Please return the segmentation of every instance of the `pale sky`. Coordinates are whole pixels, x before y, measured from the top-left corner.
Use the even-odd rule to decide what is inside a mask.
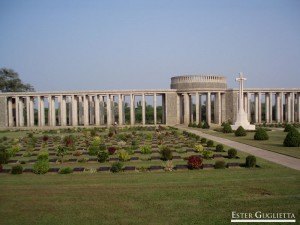
[[[250,0],[214,0],[205,1],[195,0],[131,0],[96,0],[72,0],[68,1],[58,0],[0,0],[0,66],[14,69],[24,81],[30,83],[39,91],[70,90],[140,89],[152,89],[169,88],[171,76],[190,74],[207,74],[222,75],[227,77],[229,87],[238,87],[234,80],[240,71],[247,77],[246,87],[300,87],[300,0]]]

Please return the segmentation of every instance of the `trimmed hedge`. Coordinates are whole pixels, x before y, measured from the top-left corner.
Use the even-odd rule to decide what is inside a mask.
[[[221,144],[218,144],[216,147],[216,151],[219,152],[223,152],[224,148],[225,147]]]
[[[214,146],[214,142],[212,140],[208,140],[207,143],[207,147],[213,147]]]
[[[239,137],[240,136],[246,136],[247,134],[246,130],[241,126],[239,126],[237,130],[235,132],[235,136]]]
[[[225,169],[226,165],[225,161],[219,160],[215,162],[215,167],[214,165],[215,169]]]
[[[299,147],[300,145],[300,133],[294,128],[292,129],[291,129],[284,140],[283,145],[286,147]]]
[[[229,123],[225,123],[223,126],[223,131],[222,129],[223,133],[232,133],[233,131]]]
[[[16,165],[12,167],[11,172],[13,174],[22,174],[23,172],[23,167],[20,165]]]
[[[286,124],[285,127],[284,132],[289,132],[293,129],[296,128],[291,124]]]
[[[116,173],[122,171],[123,165],[121,162],[115,162],[114,164],[113,162],[111,169],[110,168],[111,172]]]
[[[69,167],[62,167],[64,168],[60,168],[58,173],[61,174],[69,174],[73,172],[73,169]]]
[[[233,148],[230,148],[228,151],[228,158],[235,158],[237,155],[237,150]]]
[[[269,138],[268,134],[267,133],[263,128],[258,128],[260,129],[257,129],[254,136],[254,140],[268,140]]]
[[[251,155],[250,155],[246,157],[246,161],[245,166],[249,168],[257,166],[256,165],[256,157]]]

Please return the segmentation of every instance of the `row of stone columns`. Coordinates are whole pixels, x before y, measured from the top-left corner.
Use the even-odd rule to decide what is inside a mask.
[[[286,93],[282,92],[275,92],[277,93],[269,92],[256,92],[252,93],[247,91],[244,95],[244,108],[248,115],[248,120],[257,123],[262,123],[262,96],[265,95],[265,120],[264,122],[268,123],[272,123],[274,120],[278,123],[289,122],[287,123],[300,122],[300,93],[290,92]],[[254,95],[254,121],[251,120],[251,96]],[[275,95],[275,115],[273,115],[273,95]]]
[[[125,124],[125,96],[129,96],[124,94],[107,94],[105,95],[65,95],[31,96],[21,97],[19,96],[7,98],[8,126],[11,127],[30,127],[35,126],[34,118],[35,100],[36,98],[37,112],[37,125],[41,127],[47,125],[50,126],[65,126],[69,125],[74,126],[82,125],[86,126],[91,125],[107,125],[109,126],[115,124],[115,122],[121,125]],[[141,96],[142,116],[142,125],[146,124],[146,93],[136,94],[129,94],[130,100],[130,124],[135,125],[135,96]],[[153,93],[154,120],[154,124],[157,124],[157,93]],[[48,99],[48,120],[46,125],[45,116],[45,100]],[[117,109],[118,117],[118,121],[115,121],[115,96],[118,97]],[[26,108],[26,125],[24,121],[24,111]],[[58,104],[58,116],[56,110],[56,99]],[[165,109],[165,102],[163,102],[163,112]],[[164,101],[164,94],[159,94],[163,96],[162,99]],[[67,122],[67,112],[69,120]],[[106,115],[106,122],[105,119],[105,113]]]
[[[179,120],[178,118],[179,123],[189,124],[194,122],[198,124],[201,120],[201,100],[202,96],[206,96],[206,120],[208,124],[211,124],[212,120],[211,103],[211,95],[215,95],[214,106],[214,123],[219,124],[223,122],[225,118],[226,117],[221,115],[226,113],[225,112],[224,107],[225,101],[225,97],[224,93],[218,92],[209,92],[203,93],[198,92],[194,93],[182,93],[183,98],[183,102],[180,103],[183,104],[183,120],[181,119],[182,113],[179,113]],[[195,96],[196,116],[195,120],[194,121],[192,108],[193,106],[192,101],[191,99],[193,95]]]

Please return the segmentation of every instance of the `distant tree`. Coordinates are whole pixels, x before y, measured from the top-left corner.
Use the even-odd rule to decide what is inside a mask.
[[[23,83],[19,77],[18,73],[11,69],[5,68],[0,68],[0,91],[3,92],[19,92],[34,91],[34,89],[32,85]]]

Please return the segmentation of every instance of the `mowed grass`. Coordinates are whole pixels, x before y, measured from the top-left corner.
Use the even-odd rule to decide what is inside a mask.
[[[242,168],[236,169],[165,172],[125,173],[113,174],[109,173],[60,175],[56,174],[37,175],[31,174],[14,175],[0,174],[0,224],[74,224],[151,224],[155,225],[178,224],[230,224],[231,211],[246,212],[293,212],[299,220],[300,172],[270,163],[260,159],[260,164],[263,168],[249,169]]]
[[[254,132],[248,132],[246,137],[237,137],[233,134],[235,133],[224,134],[224,133],[211,130],[207,130],[201,129],[202,132],[210,134],[216,136],[229,139],[235,141],[246,144],[263,149],[294,157],[296,158],[300,158],[300,147],[284,147],[283,144],[285,138],[288,132],[284,132],[280,130],[276,130],[270,131],[267,132],[269,136],[269,140],[264,141],[260,141],[254,140]]]

